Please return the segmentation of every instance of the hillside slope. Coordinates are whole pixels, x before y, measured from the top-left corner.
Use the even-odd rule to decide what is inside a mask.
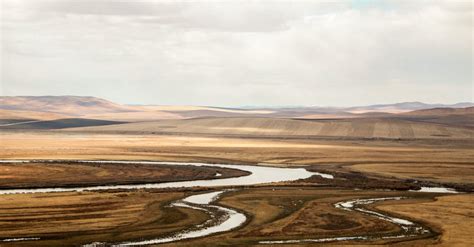
[[[172,134],[201,134],[222,135],[243,136],[284,137],[327,137],[372,138],[406,138],[410,139],[417,138],[473,138],[474,134],[474,130],[427,123],[412,122],[396,119],[363,119],[319,120],[304,120],[269,118],[200,118],[202,119],[169,120],[94,127],[67,129],[70,131],[79,131],[109,133],[149,133]]]
[[[47,112],[63,114],[73,116],[79,116],[89,114],[93,114],[117,112],[136,111],[135,108],[118,104],[102,99],[94,97],[76,96],[11,96],[0,96],[0,109],[22,111],[26,111]]]
[[[15,122],[11,123],[0,123],[0,130],[48,130],[68,128],[95,126],[109,125],[120,124],[124,122],[101,120],[91,119],[73,118],[67,118],[63,119],[49,120],[43,121],[39,120],[35,121]]]
[[[419,110],[393,116],[402,119],[412,121],[428,123],[433,123],[461,127],[474,128],[474,107],[468,107],[466,108],[438,108]]]

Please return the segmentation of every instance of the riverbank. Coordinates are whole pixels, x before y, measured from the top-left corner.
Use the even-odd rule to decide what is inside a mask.
[[[77,193],[67,192],[39,194],[3,195],[0,204],[0,223],[10,219],[18,219],[3,226],[1,238],[40,238],[34,241],[20,241],[13,243],[2,243],[2,246],[53,246],[99,242],[115,243],[128,242],[132,240],[142,241],[169,237],[193,227],[201,225],[213,218],[205,211],[188,207],[172,206],[184,198],[198,194],[215,193],[212,191],[208,192],[134,191],[85,192]],[[215,203],[220,206],[244,213],[248,219],[244,226],[238,227],[231,231],[183,242],[184,245],[191,244],[204,245],[217,241],[224,244],[239,245],[253,245],[263,241],[275,241],[285,239],[300,239],[309,237],[320,238],[363,235],[369,232],[374,236],[398,234],[401,230],[397,225],[357,212],[346,211],[333,206],[338,202],[365,198],[388,197],[406,197],[407,200],[381,202],[381,205],[401,204],[414,207],[421,202],[430,202],[438,195],[429,193],[373,191],[359,191],[323,188],[287,187],[273,187],[251,188],[226,192]],[[419,217],[396,216],[419,223]],[[429,226],[436,233],[441,233],[440,228]],[[384,239],[383,243],[396,241],[392,239]],[[430,235],[421,238],[432,241]],[[412,240],[418,238],[413,236],[406,239]],[[32,216],[37,219],[31,222]]]
[[[246,176],[251,173],[236,169],[204,166],[193,166],[135,163],[131,162],[125,163],[75,162],[74,160],[33,160],[25,162],[16,162],[12,159],[10,164],[7,160],[2,160],[0,167],[0,189],[25,189],[58,187],[67,188],[90,186],[119,185],[127,185],[151,183],[160,183],[182,181],[213,179],[220,179],[234,177]]]
[[[0,230],[2,239],[10,240],[0,245],[13,246],[65,246],[98,242],[115,243],[146,240],[169,236],[203,223],[210,219],[206,211],[168,206],[191,195],[217,191],[214,186],[239,189],[225,194],[214,204],[233,209],[246,215],[247,219],[245,224],[230,231],[196,239],[169,244],[202,246],[218,243],[233,245],[258,245],[260,241],[274,241],[303,239],[309,236],[313,239],[361,236],[371,231],[378,236],[400,232],[397,226],[357,212],[347,212],[334,208],[334,204],[341,201],[355,199],[399,196],[408,198],[394,202],[378,202],[369,206],[371,210],[386,205],[397,205],[392,208],[380,210],[390,215],[422,224],[442,235],[419,238],[357,240],[344,241],[339,244],[379,244],[388,243],[401,246],[415,246],[431,244],[469,242],[473,226],[469,226],[474,204],[463,204],[462,200],[469,201],[471,194],[457,195],[441,193],[424,193],[407,191],[426,185],[414,182],[419,181],[441,184],[456,182],[468,186],[468,181],[452,180],[461,168],[470,166],[474,157],[474,152],[466,142],[417,141],[377,140],[307,140],[263,139],[184,136],[91,135],[56,133],[2,133],[1,158],[9,159],[107,160],[136,160],[184,162],[198,162],[210,164],[235,164],[221,169],[238,169],[249,165],[252,169],[287,168],[301,169],[297,173],[317,172],[333,174],[333,179],[309,173],[307,178],[298,181],[270,180],[263,184],[248,183],[218,184],[227,179],[214,174],[216,179],[206,181],[206,187],[164,188],[155,185],[129,184],[124,188],[107,187],[100,191],[74,190],[66,192],[13,195],[3,195],[0,207],[0,229],[13,229],[14,232]],[[96,165],[84,162],[72,165],[123,169],[125,164],[115,165],[104,162]],[[402,174],[399,168],[390,169],[390,174],[378,173],[384,166],[402,164],[407,170]],[[463,224],[464,232],[455,230],[455,220]],[[444,221],[430,217],[438,212],[443,212]],[[449,200],[439,198],[463,198],[450,205]],[[265,179],[272,177],[267,172],[256,177]],[[359,164],[379,164],[385,165],[364,166],[352,166]],[[359,168],[371,168],[369,172],[355,170]],[[89,172],[92,177],[106,174]],[[472,176],[469,169],[465,169],[466,177]],[[433,172],[423,168],[427,163]],[[209,166],[210,171],[217,171],[215,166]],[[95,186],[78,184],[81,188]],[[189,186],[196,185],[191,182],[183,182]],[[129,164],[132,174],[134,165]],[[287,171],[284,176],[292,176]],[[248,179],[248,175],[238,179]],[[404,210],[398,212],[396,206]],[[388,189],[402,191],[384,191]]]

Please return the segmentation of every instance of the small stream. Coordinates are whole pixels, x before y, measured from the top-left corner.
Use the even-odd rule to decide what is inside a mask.
[[[348,211],[355,211],[393,223],[397,225],[401,228],[401,233],[388,234],[380,237],[369,235],[347,236],[328,238],[317,238],[301,239],[279,240],[260,241],[259,244],[285,244],[308,243],[312,242],[315,243],[340,241],[359,240],[395,239],[402,238],[419,236],[432,233],[431,231],[423,226],[414,222],[404,219],[394,217],[378,212],[364,208],[363,205],[366,205],[378,202],[390,200],[400,200],[404,197],[386,197],[382,198],[358,199],[340,202],[333,205],[337,208]]]
[[[221,194],[226,191],[218,191],[203,194],[193,195],[171,204],[171,206],[177,207],[190,208],[204,211],[210,215],[210,219],[202,224],[180,232],[176,233],[172,236],[141,241],[130,241],[112,245],[113,246],[135,246],[165,243],[194,238],[202,237],[217,233],[229,231],[242,225],[247,219],[247,218],[244,214],[232,209],[210,204],[215,201],[216,201]]]
[[[71,192],[110,190],[116,189],[127,190],[164,188],[188,188],[197,186],[208,187],[217,187],[251,185],[290,181],[308,178],[314,175],[318,175],[324,178],[333,179],[332,174],[310,172],[303,168],[288,168],[261,166],[178,162],[134,161],[90,160],[68,160],[68,162],[85,163],[121,164],[176,165],[206,166],[213,167],[237,169],[250,172],[250,175],[231,178],[220,178],[220,173],[215,174],[216,179],[206,180],[199,180],[175,182],[114,185],[55,188],[14,189],[0,190],[0,195],[13,194],[36,193]],[[133,246],[165,243],[194,238],[202,237],[217,233],[229,231],[242,225],[247,219],[245,215],[233,209],[216,205],[215,201],[228,189],[190,196],[169,204],[173,207],[190,208],[205,211],[211,218],[202,224],[165,237],[117,243],[91,243],[83,246],[91,247],[96,246]],[[381,237],[375,237],[370,235],[290,240],[276,240],[260,241],[261,244],[285,244],[311,242],[325,242],[355,240],[365,240],[399,238],[417,236],[430,233],[429,229],[408,220],[397,218],[364,208],[363,206],[381,201],[392,200],[401,200],[403,197],[389,197],[385,198],[359,199],[335,203],[335,207],[343,210],[354,211],[397,224],[402,229],[401,233],[388,235]],[[25,160],[0,160],[0,163],[23,163],[46,162],[59,162],[54,160],[39,160],[35,161]],[[430,192],[453,193],[451,189],[441,188],[424,188],[419,192]],[[0,242],[31,241],[40,239],[35,237],[28,238],[13,238],[0,240]]]

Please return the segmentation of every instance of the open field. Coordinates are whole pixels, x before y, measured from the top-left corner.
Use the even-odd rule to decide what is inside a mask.
[[[455,183],[461,183],[474,184],[474,167],[472,164],[438,163],[409,163],[411,164],[403,163],[389,163],[385,164],[381,163],[375,163],[373,164],[359,164],[349,167],[353,170],[365,173],[374,173],[385,176],[393,176],[404,179],[428,180]]]
[[[194,180],[199,179],[213,179],[218,173],[221,178],[248,175],[248,173],[239,170],[208,167],[176,166],[170,165],[123,164],[104,164],[96,163],[88,164],[65,162],[52,163],[50,162],[30,163],[5,163],[0,165],[0,188],[30,188],[53,187],[64,187],[121,184],[148,183]]]
[[[169,246],[206,246],[217,243],[224,245],[259,245],[257,241],[345,236],[369,233],[378,236],[400,232],[399,226],[365,215],[334,208],[334,203],[348,199],[394,196],[409,197],[407,200],[381,202],[367,207],[419,222],[433,230],[434,234],[422,239],[355,241],[338,242],[333,244],[351,245],[380,244],[388,243],[401,246],[416,246],[433,244],[466,246],[472,239],[474,229],[469,223],[472,219],[472,195],[446,195],[400,191],[383,191],[378,189],[405,190],[415,188],[420,184],[447,185],[468,190],[472,188],[474,161],[473,140],[468,138],[386,139],[274,138],[266,135],[260,138],[195,135],[120,134],[116,132],[105,134],[71,131],[5,131],[1,133],[0,159],[94,159],[177,161],[266,165],[271,166],[302,167],[335,175],[333,181],[316,176],[300,181],[263,186],[250,186],[225,194],[217,203],[244,212],[249,219],[246,224],[233,231],[202,238],[169,244]],[[115,191],[21,195],[7,195],[0,203],[0,238],[42,237],[41,241],[12,242],[11,246],[60,246],[98,241],[117,242],[133,239],[147,239],[188,228],[206,221],[209,216],[200,210],[164,207],[171,202],[196,192],[139,190],[141,191]],[[65,163],[0,165],[4,185],[14,187],[28,186],[42,180],[45,185],[60,184],[128,183],[155,181],[166,179],[207,177],[219,173],[236,176],[235,171],[218,171],[214,168],[197,169],[120,165],[83,165],[61,161]],[[457,221],[465,224],[465,231],[456,230]],[[413,184],[413,179],[419,180],[418,184]],[[39,218],[31,222],[32,217]]]
[[[464,195],[456,195],[437,197],[435,202],[425,202],[414,204],[385,205],[377,207],[380,209],[414,218],[422,219],[442,231],[440,241],[436,242],[436,246],[470,246],[474,241],[474,207],[472,206],[474,203],[474,195],[470,194]],[[409,243],[405,243],[400,246],[409,246]]]
[[[450,239],[468,242],[470,237],[463,232],[450,227],[446,230],[449,234],[439,242],[435,234],[444,230],[444,222],[424,216],[435,210],[443,210],[443,217],[454,216],[445,223],[449,226],[453,226],[456,220],[463,220],[466,227],[470,226],[468,221],[472,216],[472,209],[462,198],[467,196],[440,196],[441,203],[432,202],[433,195],[420,193],[361,191],[297,187],[265,187],[237,191],[226,194],[218,203],[241,210],[251,217],[247,224],[235,231],[206,238],[187,241],[174,245],[191,245],[204,246],[214,242],[223,245],[253,245],[264,240],[271,240],[351,236],[369,233],[374,236],[395,233],[401,230],[395,225],[363,214],[348,212],[334,207],[333,203],[354,198],[388,197],[393,196],[406,196],[413,199],[379,203],[375,207],[385,211],[407,216],[413,220],[427,223],[435,233],[428,238],[414,243],[450,243]],[[94,241],[118,242],[127,239],[154,237],[198,224],[206,219],[206,215],[198,210],[164,207],[171,201],[183,197],[183,192],[147,192],[63,193],[40,195],[15,195],[7,196],[0,203],[0,228],[3,236],[27,237],[36,236],[43,240],[17,243],[11,246],[37,246],[66,245],[70,243],[86,243]],[[450,209],[443,208],[450,200],[457,203]],[[396,244],[397,240],[381,240],[376,243],[392,242]],[[459,210],[471,210],[464,214],[458,214]],[[412,209],[417,205],[423,205],[418,211]],[[402,246],[415,246],[405,242]],[[351,240],[343,244],[357,243]]]
[[[361,214],[355,214],[334,208],[334,203],[354,198],[375,197],[405,196],[419,198],[415,200],[410,200],[409,203],[415,203],[419,200],[429,200],[429,196],[421,194],[416,194],[389,192],[378,192],[343,190],[302,188],[262,188],[236,192],[222,200],[221,203],[249,212],[253,216],[251,221],[245,228],[230,234],[229,240],[236,244],[245,239],[255,244],[255,241],[268,240],[319,238],[342,236],[355,236],[362,233],[370,233],[374,236],[399,231],[395,225]],[[386,202],[398,204],[401,202]],[[262,210],[266,214],[260,214]]]
[[[2,151],[0,158],[5,159],[110,159],[210,162],[224,162],[250,164],[266,163],[267,165],[282,166],[317,165],[318,169],[328,170],[347,169],[357,169],[358,164],[386,164],[394,169],[399,165],[407,168],[406,172],[416,174],[425,166],[432,167],[424,172],[432,171],[431,177],[425,179],[445,183],[468,182],[472,174],[474,155],[472,148],[472,141],[456,141],[434,140],[421,142],[415,141],[359,140],[290,140],[207,137],[194,137],[150,135],[119,135],[81,134],[65,132],[35,132],[25,133],[3,132],[0,144]],[[382,175],[394,175],[381,173],[391,170],[383,166],[375,166]],[[459,178],[460,168],[463,172],[463,178]],[[372,169],[371,173],[378,172]]]
[[[207,215],[199,211],[187,209],[165,207],[169,201],[183,197],[185,193],[179,192],[153,193],[149,192],[116,192],[102,193],[85,192],[79,193],[31,194],[23,195],[3,195],[0,204],[0,238],[18,238],[35,236],[44,240],[40,241],[20,242],[9,244],[5,242],[0,243],[1,246],[54,246],[65,246],[90,243],[97,241],[117,241],[143,237],[153,237],[160,234],[165,234],[183,229],[190,225],[201,223],[207,219]]]

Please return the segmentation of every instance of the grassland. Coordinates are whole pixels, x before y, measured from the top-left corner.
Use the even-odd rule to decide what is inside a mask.
[[[5,163],[0,166],[0,188],[25,188],[58,187],[88,186],[97,185],[131,184],[138,183],[152,183],[201,179],[214,179],[216,173],[220,173],[220,178],[248,175],[248,173],[239,170],[208,167],[178,166],[169,165],[123,164],[104,164],[96,163],[86,164],[63,161],[55,163],[48,162],[28,163]]]
[[[39,132],[23,133],[10,132],[2,134],[0,158],[50,159],[106,159],[217,162],[227,162],[247,164],[263,164],[277,166],[311,166],[315,169],[336,172],[373,168],[370,170],[362,171],[374,176],[413,178],[441,183],[462,183],[469,184],[473,176],[474,154],[472,148],[473,140],[422,140],[407,141],[393,140],[308,140],[260,139],[213,137],[146,135],[123,135],[83,134],[64,132]],[[403,174],[395,174],[403,168]]]
[[[298,187],[265,187],[242,190],[230,193],[220,200],[220,204],[239,209],[247,213],[250,219],[245,226],[235,231],[206,238],[193,240],[172,244],[165,246],[207,246],[211,245],[226,246],[270,246],[259,244],[259,241],[267,240],[301,239],[350,236],[356,236],[362,234],[367,234],[375,237],[400,231],[397,226],[363,214],[356,214],[335,208],[333,204],[339,201],[355,198],[402,196],[409,198],[401,201],[389,201],[377,204],[373,208],[403,217],[429,225],[433,233],[425,238],[408,241],[390,240],[380,240],[368,243],[363,241],[349,241],[330,243],[325,244],[349,246],[369,246],[387,244],[395,246],[415,246],[438,245],[445,246],[449,243],[459,243],[466,247],[473,238],[466,233],[472,233],[472,225],[468,221],[473,208],[468,206],[469,198],[466,202],[459,196],[446,196],[436,197],[436,195],[419,193],[345,190],[337,189]],[[437,218],[434,212],[443,211],[443,218],[450,229],[443,228],[444,222],[440,220],[429,220]],[[454,226],[457,220],[464,220],[465,232],[456,230]],[[296,246],[319,246],[324,244],[318,243],[301,243]],[[462,202],[451,209],[446,202],[453,201]],[[439,236],[438,234],[443,234],[449,230],[448,239]],[[450,214],[458,214],[455,218],[447,218]],[[414,210],[418,205],[422,205],[419,210]],[[460,211],[467,212],[468,214],[459,214]],[[276,245],[274,246],[295,246],[293,245]],[[445,203],[437,203],[441,200],[446,201]],[[423,216],[431,214],[428,218]],[[409,214],[405,212],[417,212]]]
[[[315,171],[324,171],[337,175],[333,182],[315,177],[293,183],[245,188],[226,194],[218,203],[243,211],[250,220],[238,230],[204,238],[170,244],[170,246],[249,245],[257,245],[259,240],[336,236],[370,233],[374,235],[400,231],[397,226],[360,214],[353,214],[334,208],[332,203],[352,198],[390,196],[407,196],[409,200],[376,204],[377,209],[425,224],[438,233],[426,239],[391,240],[390,244],[399,246],[450,245],[465,246],[472,241],[474,228],[470,223],[473,217],[472,194],[458,195],[446,195],[375,190],[391,184],[397,189],[410,184],[406,181],[412,179],[434,183],[467,186],[473,176],[474,161],[473,140],[468,137],[459,139],[444,137],[414,139],[316,138],[276,138],[269,136],[254,138],[244,135],[234,137],[186,134],[169,135],[120,133],[101,134],[75,131],[61,131],[1,132],[0,159],[101,159],[215,162],[279,166],[302,166]],[[99,241],[116,242],[128,239],[139,239],[159,236],[195,225],[206,220],[208,215],[196,210],[164,207],[170,202],[185,197],[185,191],[151,191],[68,193],[6,196],[0,202],[0,238],[40,236],[42,241],[18,242],[11,246],[60,246]],[[122,181],[142,181],[165,178],[168,171],[164,168],[109,166],[81,166],[64,163],[27,167],[2,165],[3,176],[20,181],[35,175],[45,181],[50,177],[52,182],[71,181],[88,183],[99,180],[111,183]],[[384,244],[388,242],[348,242],[335,244],[351,245]],[[196,176],[195,171],[173,170],[180,176]],[[201,175],[216,174],[212,171],[201,171]],[[63,176],[70,173],[78,174],[77,178]],[[458,221],[463,230],[455,228]]]
[[[474,203],[474,195],[470,194],[464,195],[456,195],[437,197],[435,201],[412,204],[386,205],[377,207],[383,210],[415,218],[421,219],[436,228],[439,229],[442,234],[439,240],[435,242],[436,246],[471,246],[474,241],[474,207],[472,206]],[[400,244],[401,246],[420,245],[424,244],[423,242],[419,243],[406,243]]]
[[[259,245],[258,241],[267,240],[296,239],[366,235],[379,236],[400,231],[398,226],[379,219],[362,214],[348,212],[334,207],[334,203],[348,199],[395,196],[404,196],[411,199],[406,200],[380,203],[376,205],[377,209],[427,224],[434,232],[426,238],[403,242],[396,240],[378,240],[377,244],[389,243],[404,246],[417,246],[421,244],[459,244],[468,243],[472,238],[468,233],[472,226],[469,220],[473,212],[471,195],[438,197],[435,202],[433,194],[397,192],[340,190],[342,189],[297,187],[275,187],[271,186],[241,190],[228,193],[219,201],[220,204],[234,208],[246,213],[249,219],[245,226],[231,232],[200,239],[191,240],[170,244],[170,246],[183,246],[236,245]],[[0,203],[0,237],[38,237],[42,240],[16,243],[10,246],[61,246],[99,241],[116,242],[133,239],[153,238],[181,230],[201,223],[207,219],[207,215],[198,210],[165,207],[172,201],[184,197],[184,192],[137,191],[139,192],[65,193],[38,195],[17,195],[5,196]],[[462,221],[463,232],[455,227],[457,221]],[[343,244],[368,244],[363,242],[348,241]],[[439,238],[437,233],[442,233],[444,237]]]
[[[472,164],[464,163],[404,163],[374,163],[372,164],[359,164],[351,166],[352,170],[368,173],[386,176],[392,176],[404,179],[426,180],[453,183],[474,184],[474,167]]]
[[[3,195],[0,204],[0,239],[8,238],[37,237],[42,241],[32,241],[12,243],[2,242],[0,246],[68,246],[103,241],[113,242],[139,238],[150,238],[184,229],[190,225],[199,224],[205,221],[208,217],[204,212],[187,209],[166,207],[169,201],[183,197],[185,193],[179,192],[153,193],[141,191],[142,192],[113,192],[95,193],[91,192],[75,193],[36,194],[18,195]]]

